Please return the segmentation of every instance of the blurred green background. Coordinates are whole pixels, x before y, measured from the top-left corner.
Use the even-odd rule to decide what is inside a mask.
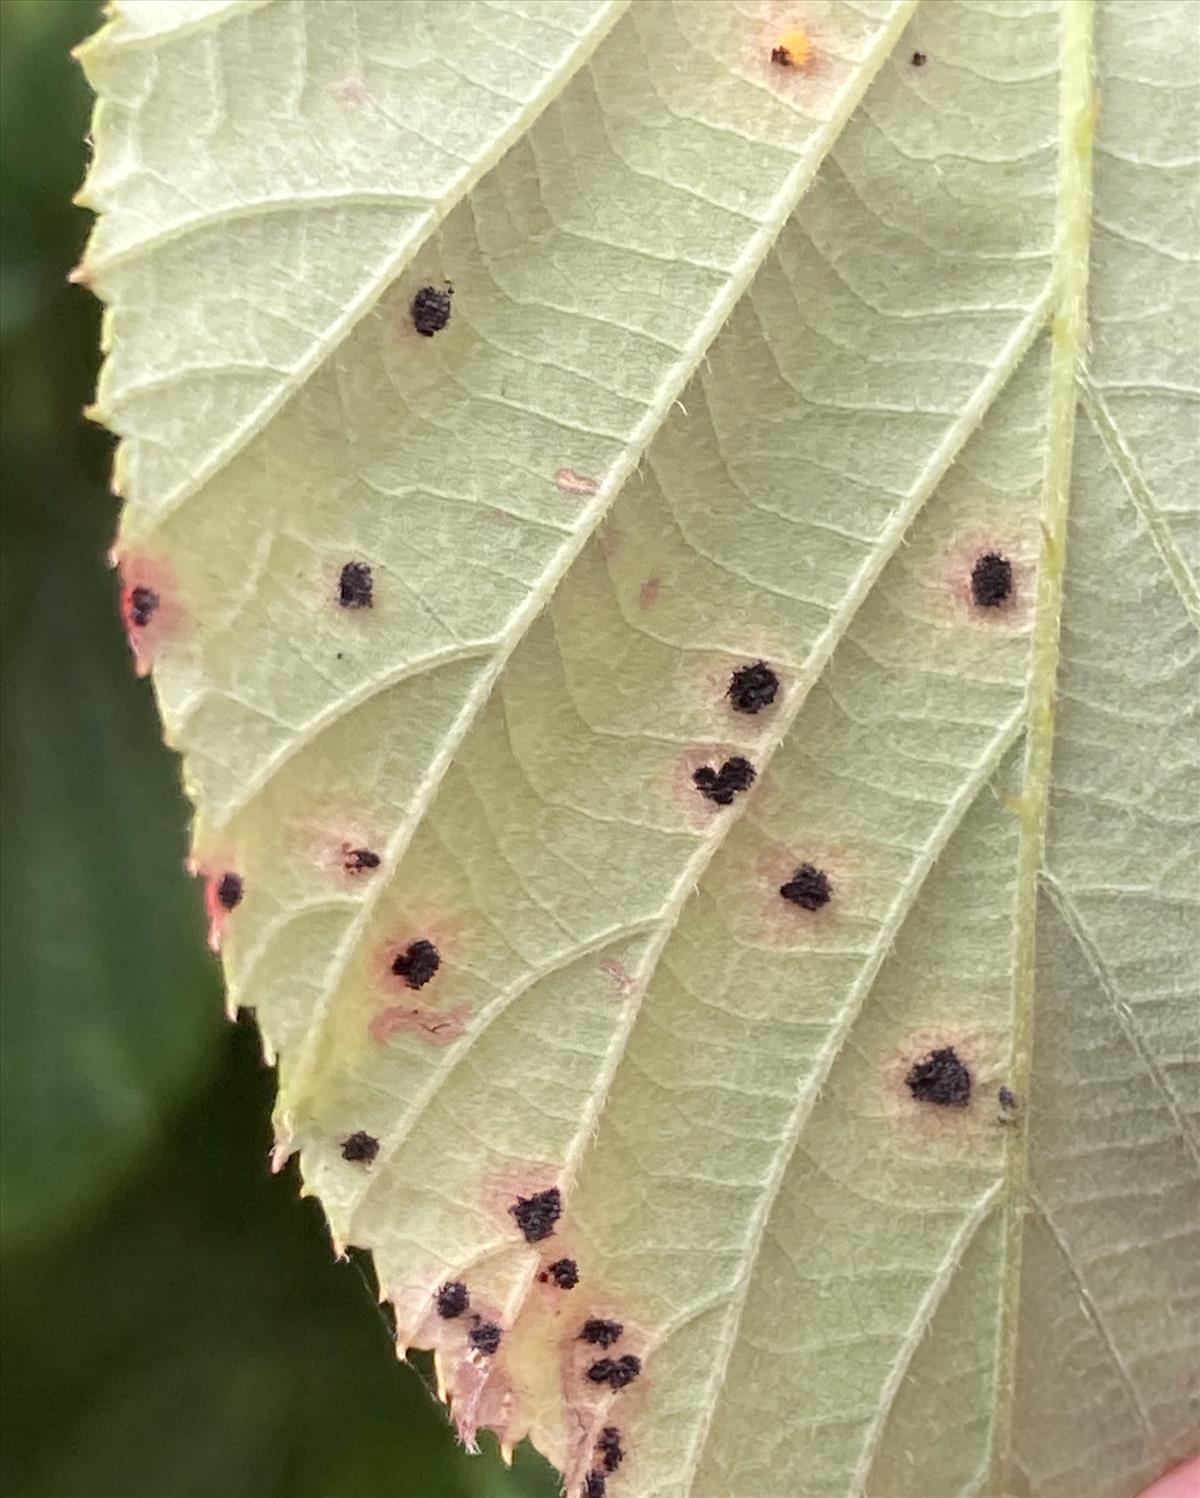
[[[272,1083],[249,1024],[224,1024],[217,970],[205,951],[199,892],[182,872],[188,816],[174,759],[160,745],[150,689],[133,677],[105,557],[116,515],[107,487],[110,440],[79,417],[94,388],[100,307],[66,279],[87,235],[87,215],[70,204],[83,175],[89,98],[69,49],[99,23],[95,0],[0,0],[0,129],[2,133],[2,439],[0,443],[3,876],[2,1157],[4,1439],[1,1476],[7,1498],[540,1498],[558,1492],[555,1477],[529,1452],[508,1473],[493,1453],[467,1458],[417,1370],[396,1362],[367,1261],[335,1265],[318,1208],[298,1200],[294,1171],[272,1179],[267,1170]]]

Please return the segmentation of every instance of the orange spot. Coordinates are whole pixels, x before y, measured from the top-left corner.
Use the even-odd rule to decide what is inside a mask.
[[[652,577],[645,582],[640,589],[638,598],[639,606],[643,608],[649,607],[656,601],[661,585],[661,580],[657,577]]]
[[[786,68],[803,68],[812,57],[812,47],[810,38],[802,27],[792,26],[785,29],[779,36],[771,54],[771,62]]]

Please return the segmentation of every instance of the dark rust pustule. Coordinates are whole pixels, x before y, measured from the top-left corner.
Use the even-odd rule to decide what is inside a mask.
[[[904,1081],[917,1101],[941,1107],[966,1108],[970,1101],[972,1082],[970,1071],[951,1046],[934,1050],[911,1068]]]

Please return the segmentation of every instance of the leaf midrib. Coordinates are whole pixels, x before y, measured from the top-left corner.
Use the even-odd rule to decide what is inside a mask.
[[[1029,681],[1029,716],[1022,790],[1015,807],[1020,821],[1017,867],[1013,956],[1012,1089],[1018,1098],[1029,1099],[1032,1076],[1036,984],[1037,902],[1045,855],[1067,533],[1079,377],[1087,347],[1088,270],[1092,219],[1091,151],[1095,120],[1093,66],[1093,4],[1067,2],[1060,8],[1060,134],[1058,216],[1054,252],[1054,309],[1041,527],[1043,541],[1038,569]],[[1012,1449],[1017,1380],[1019,1305],[1026,1200],[1029,1192],[1028,1121],[1008,1134],[1004,1180],[1007,1215],[1001,1285],[1001,1318],[996,1357],[996,1401],[988,1468],[995,1479],[1006,1469]]]

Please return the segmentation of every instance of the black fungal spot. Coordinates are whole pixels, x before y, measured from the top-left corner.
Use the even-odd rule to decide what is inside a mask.
[[[143,585],[134,586],[129,595],[128,611],[131,624],[140,628],[147,626],[160,606],[160,596],[152,589]]]
[[[411,316],[416,331],[424,336],[430,337],[445,328],[450,319],[452,288],[441,290],[432,286],[424,286],[416,292],[411,305]]]
[[[582,1498],[605,1498],[607,1483],[605,1473],[598,1471],[590,1471],[586,1474],[581,1492]]]
[[[537,1276],[542,1283],[553,1281],[558,1288],[568,1290],[575,1288],[579,1282],[579,1276],[576,1260],[564,1258],[554,1262]]]
[[[420,989],[432,979],[440,968],[440,957],[435,946],[429,940],[421,939],[410,944],[405,951],[394,958],[391,968],[393,974],[404,979],[407,986],[412,989]]]
[[[380,856],[372,850],[364,848],[347,849],[344,859],[344,868],[349,873],[355,874],[373,870],[379,867],[381,861]]]
[[[602,1430],[596,1446],[605,1471],[611,1473],[617,1470],[624,1458],[624,1453],[620,1443],[620,1430],[613,1426],[606,1426]]]
[[[468,1343],[475,1350],[487,1356],[494,1355],[499,1348],[502,1337],[502,1330],[496,1323],[484,1321],[472,1328],[468,1335]]]
[[[982,608],[998,608],[1011,596],[1013,584],[1012,564],[1008,559],[997,553],[988,552],[979,556],[972,567],[971,578],[971,593],[975,604]]]
[[[373,580],[371,567],[363,562],[347,562],[341,570],[339,581],[338,602],[341,607],[349,609],[373,608]]]
[[[803,67],[808,61],[811,55],[811,42],[809,37],[801,26],[790,26],[783,31],[771,52],[771,60],[773,64],[784,68]]]
[[[937,1106],[965,1108],[970,1100],[972,1081],[968,1068],[958,1057],[953,1048],[948,1047],[935,1050],[911,1068],[905,1080],[914,1098]]]
[[[920,67],[924,66],[927,60],[927,56],[924,52],[917,50],[912,53],[910,61],[912,66],[916,67]]]
[[[727,693],[735,710],[748,714],[755,714],[774,702],[779,688],[779,676],[762,660],[734,670]]]
[[[363,1131],[357,1131],[349,1136],[341,1145],[341,1153],[344,1160],[353,1163],[371,1164],[376,1157],[379,1147],[378,1139]]]
[[[605,1348],[614,1344],[621,1336],[624,1329],[622,1323],[614,1320],[601,1318],[589,1318],[584,1323],[579,1335],[581,1340]]]
[[[740,756],[726,760],[718,772],[707,765],[699,768],[693,773],[693,781],[704,796],[718,805],[726,806],[731,804],[736,794],[747,789],[753,784],[756,772],[750,762]]]
[[[1012,1111],[1016,1109],[1017,1105],[1016,1097],[1010,1089],[1006,1086],[1000,1086],[998,1093],[998,1102],[1001,1109],[1008,1111]]]
[[[244,883],[241,876],[232,872],[227,872],[221,877],[216,890],[216,898],[221,907],[227,911],[231,911],[239,905],[243,897],[244,889]]]
[[[453,1319],[462,1315],[469,1309],[470,1302],[467,1287],[461,1281],[445,1282],[436,1293],[436,1303],[437,1314],[444,1319]]]
[[[590,1382],[599,1384],[606,1383],[614,1390],[618,1390],[633,1382],[641,1373],[641,1361],[636,1355],[627,1354],[617,1359],[603,1358],[590,1365],[586,1375]]]
[[[780,887],[779,893],[786,900],[810,911],[815,911],[828,904],[832,897],[833,888],[825,872],[806,862],[798,868],[790,879]]]
[[[509,1210],[516,1220],[527,1242],[535,1243],[551,1236],[562,1209],[561,1193],[555,1186],[528,1198],[520,1198]]]

